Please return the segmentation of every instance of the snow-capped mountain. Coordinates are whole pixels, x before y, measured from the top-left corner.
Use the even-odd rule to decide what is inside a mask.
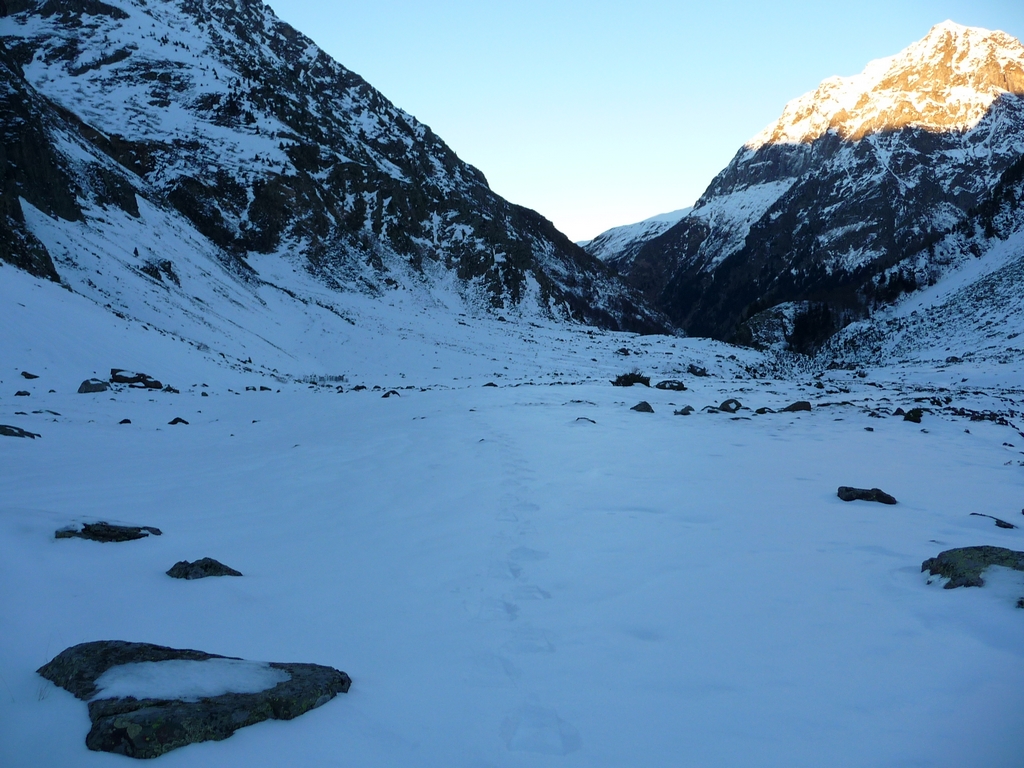
[[[871,63],[860,76],[828,78],[818,89],[789,103],[778,121],[749,141],[715,179],[687,217],[640,249],[620,271],[689,333],[751,342],[769,325],[796,333],[791,340],[795,348],[812,349],[837,329],[923,283],[935,281],[962,261],[962,254],[943,240],[989,199],[1024,152],[1024,46],[1010,35],[944,22],[898,55]]]
[[[577,243],[594,256],[607,263],[618,265],[630,263],[637,250],[646,242],[662,234],[676,224],[692,210],[690,207],[654,216],[637,223],[619,226],[609,229],[590,240]]]
[[[255,0],[94,0],[72,3],[56,0],[9,0],[0,6],[0,59],[5,139],[0,158],[6,168],[0,202],[1,258],[134,315],[129,284],[154,281],[173,294],[186,292],[183,266],[171,256],[187,250],[205,254],[201,269],[218,271],[237,286],[258,285],[266,276],[256,262],[266,253],[311,275],[329,289],[384,295],[390,291],[442,290],[481,310],[514,315],[523,312],[633,330],[663,330],[666,324],[600,263],[568,240],[540,215],[497,197],[478,170],[462,162],[440,138]],[[125,228],[135,231],[163,227],[167,238],[197,242],[196,248],[143,248],[125,239]],[[94,241],[96,258],[76,246],[84,239]],[[124,279],[103,279],[103,260]]]

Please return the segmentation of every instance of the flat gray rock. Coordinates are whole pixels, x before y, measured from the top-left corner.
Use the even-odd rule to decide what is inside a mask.
[[[86,701],[92,726],[86,738],[86,746],[92,751],[102,751],[143,759],[154,758],[188,744],[228,738],[237,729],[269,719],[291,720],[349,690],[352,681],[347,674],[330,667],[312,664],[286,663],[261,664],[192,650],[174,649],[150,644],[119,641],[96,641],[68,648],[37,671],[41,676]],[[224,667],[235,671],[235,679],[223,684],[230,690],[205,696],[189,689],[189,685],[212,686],[201,668],[208,663],[215,676],[224,677]],[[133,684],[135,665],[145,665],[146,673]],[[162,679],[167,689],[161,692],[152,681]],[[139,695],[127,694],[137,684]],[[160,663],[170,664],[160,675]],[[107,695],[108,688],[121,695]],[[232,686],[243,691],[231,693]],[[252,678],[246,685],[245,676]]]
[[[192,580],[210,577],[229,576],[243,576],[240,572],[227,566],[212,558],[207,557],[193,562],[180,561],[167,571],[167,575],[180,579]]]

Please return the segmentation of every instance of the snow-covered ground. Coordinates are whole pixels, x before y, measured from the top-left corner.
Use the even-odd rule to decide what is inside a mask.
[[[701,340],[631,337],[523,318],[503,323],[399,292],[379,300],[352,294],[302,327],[283,298],[260,313],[240,295],[221,337],[154,299],[147,321],[122,320],[82,296],[0,266],[0,421],[42,434],[36,439],[0,438],[0,766],[125,766],[122,757],[86,751],[86,706],[34,673],[68,645],[102,639],[150,642],[253,660],[329,664],[352,675],[352,691],[291,722],[266,722],[159,758],[167,766],[347,765],[352,766],[973,766],[1019,768],[1024,740],[1018,721],[1024,699],[1023,573],[990,572],[986,588],[949,590],[920,572],[920,562],[952,547],[988,544],[1024,550],[1024,531],[999,529],[973,511],[1022,522],[1024,440],[1015,428],[953,417],[916,398],[949,397],[952,406],[1019,414],[1021,372],[1009,365],[974,371],[877,369],[754,379],[745,370],[772,365],[756,353]],[[56,528],[91,519],[157,526],[164,535],[118,545],[52,537]],[[146,371],[181,393],[134,390],[78,395],[77,384],[112,367]],[[179,581],[164,574],[175,562],[207,555],[243,572],[243,578]],[[635,367],[659,378],[685,378],[688,392],[613,388],[607,379]],[[878,486],[899,498],[898,507],[838,500],[838,485]],[[754,414],[756,407],[780,408],[799,398],[816,403],[813,412]],[[732,396],[748,407],[734,416],[700,411]],[[888,414],[917,405],[934,410],[918,425]],[[684,374],[690,362],[710,369],[707,379]],[[687,403],[698,410],[686,418],[672,413]],[[643,398],[656,413],[630,411]]]

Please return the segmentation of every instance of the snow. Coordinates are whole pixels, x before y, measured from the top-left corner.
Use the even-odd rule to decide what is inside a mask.
[[[290,673],[267,664],[227,658],[215,658],[201,661],[170,660],[124,664],[110,668],[96,680],[97,692],[93,700],[132,697],[139,699],[173,699],[191,701],[233,693],[259,693],[291,679]]]
[[[1012,519],[1024,489],[1020,438],[1014,429],[934,414],[920,424],[870,416],[948,393],[956,406],[1020,411],[1019,374],[992,374],[985,387],[955,386],[920,369],[867,368],[867,379],[839,370],[822,375],[823,390],[797,369],[786,379],[751,379],[743,367],[772,361],[752,351],[701,340],[588,332],[589,328],[517,319],[509,324],[432,306],[430,296],[336,294],[356,325],[280,298],[259,312],[210,298],[213,319],[207,328],[177,315],[172,302],[145,320],[117,318],[91,300],[7,267],[0,268],[0,420],[42,433],[36,440],[0,438],[0,765],[111,766],[120,757],[88,752],[86,706],[33,671],[71,644],[108,638],[190,648],[246,659],[331,664],[353,676],[352,691],[289,723],[256,724],[225,740],[174,750],[165,764],[927,766],[942,763],[1017,768],[1024,740],[1015,724],[1024,700],[1019,573],[993,573],[990,588],[947,590],[920,572],[920,562],[946,549],[980,543],[1024,549],[1021,530],[1001,530],[969,511]],[[165,535],[121,544],[53,539],[53,531],[81,518],[128,517]],[[137,368],[181,388],[181,395],[125,389],[76,395],[77,383],[107,367]],[[170,580],[163,572],[177,560],[211,556],[247,574],[241,579]],[[658,378],[686,378],[689,391],[612,388],[607,379],[636,366]],[[736,396],[747,406],[778,409],[799,398],[817,405],[810,414],[700,413],[702,407]],[[838,485],[878,486],[895,495],[898,507],[842,502]],[[250,366],[187,342],[201,330],[211,345],[254,356]],[[180,696],[220,675],[184,675]],[[269,256],[255,267],[268,279],[287,262]],[[684,376],[688,363],[708,366],[707,379]],[[356,382],[400,392],[350,391]],[[684,419],[672,412],[687,403],[699,411]],[[630,411],[643,398],[655,414]]]

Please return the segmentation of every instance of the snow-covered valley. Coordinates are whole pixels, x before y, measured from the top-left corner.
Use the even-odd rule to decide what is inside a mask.
[[[773,379],[779,361],[707,340],[634,336],[541,321],[508,323],[349,296],[346,342],[299,360],[267,355],[246,365],[110,313],[56,285],[1,267],[5,330],[0,345],[0,421],[41,435],[36,439],[0,437],[0,676],[0,763],[6,766],[113,765],[124,758],[86,750],[87,707],[34,672],[68,645],[103,639],[141,641],[257,660],[312,661],[347,671],[352,691],[289,723],[268,722],[242,729],[225,741],[192,745],[159,758],[166,765],[423,765],[1018,766],[1022,741],[1015,717],[1024,701],[1022,573],[990,567],[984,588],[946,590],[920,563],[950,548],[985,544],[1024,550],[1021,530],[999,529],[983,513],[1018,523],[1024,479],[1020,370],[1014,365],[799,371]],[[159,527],[164,536],[117,544],[53,538],[55,529],[98,520]],[[181,393],[120,388],[78,395],[78,382],[113,366],[147,371]],[[241,570],[243,578],[180,582],[163,573],[177,560],[213,556]],[[612,387],[608,380],[635,367],[659,379],[682,379],[687,391]],[[901,502],[894,507],[836,498],[837,486],[882,487]],[[1014,427],[952,415],[954,408],[1001,413]],[[811,412],[756,414],[762,406],[778,411],[797,399],[814,403]],[[919,425],[890,414],[917,406],[928,409]],[[701,410],[730,398],[744,404],[736,414]],[[652,404],[654,414],[630,410],[641,399]],[[708,368],[707,378],[687,374],[690,364]],[[260,336],[281,319],[268,312]]]

